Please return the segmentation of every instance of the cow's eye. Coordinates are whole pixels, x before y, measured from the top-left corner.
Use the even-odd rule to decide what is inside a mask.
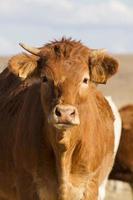
[[[41,76],[42,82],[47,83],[48,82],[48,78],[45,76],[43,76],[42,78]]]
[[[84,84],[88,84],[89,80],[88,78],[84,78],[83,81]]]

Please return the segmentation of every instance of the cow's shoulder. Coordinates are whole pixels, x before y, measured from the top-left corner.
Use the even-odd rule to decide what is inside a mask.
[[[109,102],[108,101],[103,95],[101,92],[97,91],[95,97],[96,95],[95,103],[96,101],[96,105],[99,115],[99,116],[101,119],[101,120],[103,123],[108,121],[111,122],[109,121],[114,121],[114,116],[112,110],[112,109]]]
[[[0,75],[0,114],[0,119],[6,120],[5,119],[9,120],[13,118],[11,117],[18,115],[23,105],[28,92],[34,84],[35,85],[34,81],[27,80],[23,81],[12,73],[7,67]],[[35,91],[34,93],[36,92],[35,89],[31,89]]]

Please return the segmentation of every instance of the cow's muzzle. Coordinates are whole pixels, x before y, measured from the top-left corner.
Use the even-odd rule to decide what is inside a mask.
[[[78,109],[73,106],[69,105],[56,105],[54,109],[52,114],[53,116],[52,115],[53,121],[52,119],[53,123],[53,124],[56,128],[61,129],[66,129],[80,124],[79,115],[77,110]]]

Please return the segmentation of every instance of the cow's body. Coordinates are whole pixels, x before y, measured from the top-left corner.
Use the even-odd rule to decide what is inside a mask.
[[[122,107],[120,110],[120,112],[122,120],[122,131],[120,143],[116,157],[114,166],[112,172],[111,170],[110,179],[113,179],[128,182],[132,184],[133,186],[133,105],[129,105]]]
[[[87,49],[79,43],[64,40],[56,43],[62,51],[62,43],[66,50],[64,58],[62,58],[58,50],[55,61],[52,52],[48,56],[48,62],[44,69],[52,69],[47,67],[53,65],[52,72],[54,76],[54,80],[55,86],[51,85],[53,82],[48,83],[47,77],[43,77],[43,83],[36,78],[36,72],[34,77],[27,78],[23,81],[16,77],[15,67],[16,61],[14,57],[9,64],[10,70],[6,69],[0,76],[0,168],[0,195],[1,199],[10,200],[85,200],[96,200],[98,197],[98,191],[99,187],[109,173],[112,167],[114,158],[114,115],[108,102],[101,93],[97,91],[95,84],[91,81],[88,83],[85,78],[78,92],[77,88],[78,86],[76,82],[88,71],[87,64]],[[73,50],[77,44],[82,46],[79,50],[83,49],[84,57],[74,55],[71,59],[67,54],[68,47],[73,46]],[[107,57],[103,66],[107,63],[111,62],[109,73],[112,67],[116,65],[115,61]],[[23,55],[24,59],[18,56],[20,65],[22,59],[22,66],[30,58]],[[26,77],[22,71],[18,71],[19,77]],[[55,48],[55,42],[50,47]],[[72,62],[77,63],[75,68]],[[84,69],[80,68],[84,63]],[[91,75],[94,80],[93,71]],[[69,52],[73,52],[70,47]],[[98,76],[97,82],[100,80]],[[51,93],[53,89],[54,93]]]

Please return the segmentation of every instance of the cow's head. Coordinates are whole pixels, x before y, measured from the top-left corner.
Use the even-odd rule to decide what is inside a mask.
[[[44,114],[48,117],[48,122],[58,129],[65,129],[80,124],[81,111],[80,107],[86,106],[89,99],[92,94],[92,88],[94,88],[96,84],[101,84],[106,83],[107,79],[117,72],[118,64],[115,59],[108,55],[102,50],[92,50],[84,46],[79,42],[69,40],[61,39],[63,40],[50,43],[41,48],[32,48],[28,46],[20,44],[26,50],[35,55],[30,55],[24,54],[15,56],[10,60],[9,67],[12,72],[17,75],[22,79],[25,80],[33,78],[39,80],[41,84],[41,97],[42,105],[44,110]]]

